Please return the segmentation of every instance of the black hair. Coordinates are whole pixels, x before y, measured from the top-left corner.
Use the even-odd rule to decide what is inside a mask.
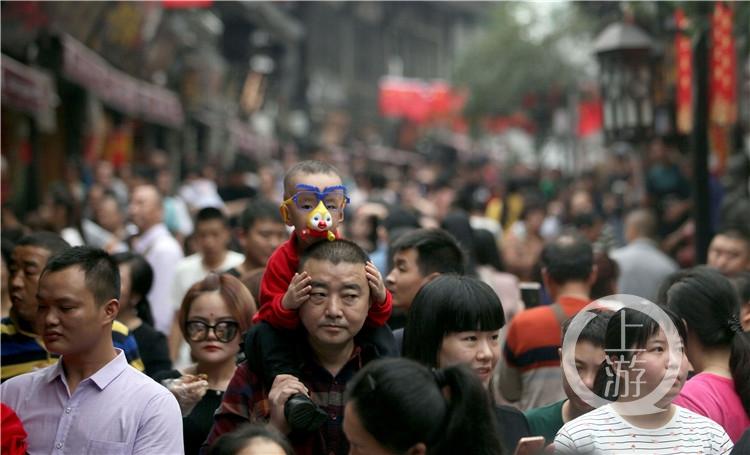
[[[505,319],[501,301],[489,285],[476,278],[451,274],[442,274],[424,285],[417,293],[410,309],[404,333],[403,352],[404,356],[432,367],[437,367],[438,355],[444,336],[450,333],[479,330],[488,331],[498,330],[504,326]]]
[[[142,255],[130,252],[123,252],[112,255],[117,265],[126,264],[130,267],[131,283],[130,295],[136,294],[141,297],[136,305],[137,316],[152,327],[154,324],[153,317],[147,295],[150,291],[153,284],[154,275],[152,267]]]
[[[592,245],[587,239],[577,234],[563,234],[552,242],[545,244],[540,257],[541,264],[546,270],[552,280],[558,284],[563,284],[573,281],[586,281],[591,274],[594,262]]]
[[[577,338],[577,342],[587,341],[596,347],[604,348],[605,344],[605,336],[607,329],[609,320],[610,320],[614,312],[604,309],[591,309],[586,311],[595,315],[588,321],[581,331]],[[566,334],[571,324],[573,317],[563,322],[562,329],[562,339],[564,340]]]
[[[740,299],[740,305],[750,302],[750,271],[740,273],[731,279],[732,282],[735,287],[737,292]]]
[[[477,455],[495,455],[503,453],[501,442],[495,430],[495,418],[488,395],[480,380],[467,366],[461,365],[433,371],[409,359],[393,358],[373,361],[367,365],[348,383],[345,398],[353,407],[366,431],[384,447],[397,453],[403,453],[416,444],[423,443],[427,448],[426,455],[451,455],[462,453]],[[448,388],[447,400],[443,393],[443,388]]]
[[[393,235],[394,231],[400,228],[409,228],[418,229],[420,226],[418,217],[410,210],[402,206],[392,206],[388,208],[388,214],[383,221],[382,224],[390,235]]]
[[[595,300],[618,293],[617,292],[617,282],[620,272],[618,263],[611,258],[608,254],[603,252],[594,254],[594,263],[597,268],[596,278],[591,287],[589,294],[590,300]]]
[[[579,230],[584,230],[593,227],[600,220],[600,216],[594,211],[589,211],[591,212],[578,213],[572,216],[571,221],[572,226]]]
[[[343,239],[337,239],[332,241],[320,241],[314,244],[304,251],[300,259],[298,270],[301,270],[306,262],[311,259],[330,262],[335,265],[341,263],[365,264],[369,259],[367,253],[359,246],[355,243],[351,241]]]
[[[519,219],[524,220],[533,212],[537,211],[541,211],[546,213],[547,208],[542,196],[541,196],[535,192],[526,192],[524,195],[524,202]]]
[[[397,252],[413,249],[417,252],[417,264],[422,275],[426,276],[432,273],[454,273],[462,275],[465,273],[466,261],[464,254],[454,237],[445,230],[436,228],[418,229],[405,233],[396,239],[391,246],[391,258]]]
[[[614,313],[609,319],[604,338],[604,349],[608,357],[618,357],[630,361],[637,352],[633,350],[646,347],[649,339],[658,333],[661,328],[657,320],[652,315],[658,310],[654,307],[644,307],[644,311],[628,307],[624,307]],[[601,365],[595,380],[594,392],[605,399],[616,401],[620,392],[614,387],[608,394],[608,383],[617,383],[614,379],[617,374],[606,359]],[[677,314],[667,308],[662,308],[669,318],[681,340],[682,348],[686,345],[687,335],[685,325]],[[674,346],[668,347],[675,350]],[[667,326],[665,330],[671,330]]]
[[[372,251],[376,250],[378,246],[378,228],[380,225],[380,218],[376,215],[372,214],[368,215],[364,218],[367,228],[367,232],[366,239],[372,247]]]
[[[504,271],[504,266],[498,245],[498,244],[492,232],[486,229],[474,229],[474,243],[476,259],[478,265],[487,265],[491,266],[498,271]]]
[[[102,194],[102,196],[101,200],[103,201],[109,199],[111,199],[117,202],[118,207],[122,208],[121,204],[116,193],[113,190],[109,189],[105,189]]]
[[[659,302],[676,313],[686,322],[689,329],[704,347],[730,347],[729,365],[737,392],[740,397],[746,412],[750,415],[750,334],[742,332],[739,322],[739,303],[738,296],[730,281],[715,269],[705,266],[701,266],[677,272],[669,277],[660,290]]]
[[[0,241],[0,248],[2,256],[4,262],[9,266],[12,260],[12,252],[16,245],[10,240],[4,237]]]
[[[750,245],[750,231],[747,226],[742,226],[737,223],[725,223],[719,230],[715,235],[721,235],[735,239],[739,239]]]
[[[287,170],[284,176],[283,183],[285,197],[292,195],[290,194],[285,194],[290,190],[289,186],[292,179],[298,174],[321,174],[334,175],[341,178],[339,171],[332,165],[323,161],[313,160],[306,160],[297,163]]]
[[[256,438],[268,440],[280,446],[286,455],[294,455],[294,451],[288,440],[271,425],[245,424],[233,431],[222,435],[211,445],[208,451],[208,455],[235,455],[239,453],[250,444],[252,440]]]
[[[196,228],[201,223],[214,220],[219,220],[225,227],[229,227],[229,221],[226,215],[219,209],[215,207],[206,207],[201,209],[196,213],[195,218],[195,224]]]
[[[41,275],[60,271],[73,266],[79,266],[85,273],[85,281],[87,288],[93,295],[97,305],[101,305],[112,299],[119,299],[120,293],[120,282],[119,269],[113,258],[103,250],[86,246],[79,246],[69,248],[51,257]]]
[[[441,224],[441,228],[454,236],[462,250],[466,259],[466,268],[465,273],[471,275],[475,275],[475,266],[476,266],[474,233],[470,223],[468,214],[462,210],[453,210],[446,215]]]
[[[65,209],[65,220],[66,226],[75,226],[77,229],[79,223],[77,218],[80,218],[80,209],[74,197],[68,188],[59,182],[56,182],[51,185],[48,191],[53,205]]]
[[[256,222],[263,220],[268,220],[284,224],[284,222],[281,216],[278,205],[265,199],[257,199],[249,202],[246,206],[240,217],[240,226],[243,230],[248,231],[254,226]]]
[[[71,247],[70,244],[66,241],[58,234],[47,231],[38,231],[22,237],[15,246],[32,246],[41,248],[49,252],[51,257]]]

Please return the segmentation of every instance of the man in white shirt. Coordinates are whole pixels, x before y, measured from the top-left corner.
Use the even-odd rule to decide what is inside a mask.
[[[174,313],[171,298],[172,284],[177,264],[184,256],[182,248],[169,232],[163,221],[163,206],[161,196],[155,186],[150,184],[142,184],[133,189],[129,211],[132,222],[138,227],[139,236],[133,240],[133,249],[138,253],[144,256],[151,266],[154,273],[154,281],[148,296],[154,320],[155,328],[165,334],[169,335]]]
[[[40,277],[36,296],[38,301],[36,322],[47,351],[61,355],[60,361],[53,365],[11,378],[0,386],[3,403],[15,410],[27,433],[28,453],[83,454],[87,453],[116,454],[154,454],[175,455],[183,453],[182,420],[178,403],[169,391],[129,365],[122,350],[114,348],[112,341],[112,325],[119,311],[119,273],[117,265],[105,251],[89,247],[75,247],[63,251],[50,259]]]
[[[173,280],[170,299],[174,318],[170,335],[170,345],[173,358],[175,360],[179,347],[183,341],[176,314],[180,307],[185,295],[192,285],[206,277],[211,272],[221,273],[238,266],[244,262],[245,258],[242,254],[227,249],[230,239],[229,221],[226,216],[220,209],[213,207],[207,207],[198,211],[195,218],[195,239],[198,252],[179,261],[177,265]]]

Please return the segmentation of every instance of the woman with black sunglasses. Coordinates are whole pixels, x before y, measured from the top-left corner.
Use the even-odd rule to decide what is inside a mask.
[[[197,454],[213,423],[213,414],[222,401],[224,392],[234,373],[237,355],[240,351],[241,334],[249,328],[256,307],[253,297],[244,285],[236,278],[228,274],[209,274],[206,278],[192,286],[184,297],[178,317],[182,333],[191,350],[191,358],[197,362],[179,371],[173,370],[157,378],[169,388],[177,398],[183,413],[183,436],[186,455]]]

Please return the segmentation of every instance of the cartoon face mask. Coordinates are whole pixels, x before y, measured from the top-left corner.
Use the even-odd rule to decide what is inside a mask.
[[[332,218],[329,212],[321,201],[314,210],[310,213],[308,221],[308,225],[311,229],[320,231],[327,230],[332,223]]]
[[[321,200],[316,207],[308,214],[307,226],[309,229],[309,235],[316,236],[325,236],[330,241],[335,240],[335,234],[328,229],[332,229],[332,216]]]
[[[326,238],[333,241],[336,237],[332,231],[333,227],[333,217],[339,215],[349,201],[345,187],[341,185],[326,187],[321,191],[318,187],[299,183],[296,187],[297,192],[289,198],[282,202],[280,207],[283,219],[289,220],[288,206],[292,203],[301,212],[306,212],[307,219],[306,228],[299,233],[304,237],[311,237]]]

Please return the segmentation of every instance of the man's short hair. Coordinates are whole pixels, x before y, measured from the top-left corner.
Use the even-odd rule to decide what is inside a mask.
[[[76,209],[76,201],[68,188],[63,183],[54,183],[49,187],[49,192],[53,205],[57,207],[62,207],[65,211],[67,217],[71,217],[74,213]]]
[[[596,347],[604,348],[606,331],[609,320],[614,313],[606,309],[591,309],[586,311],[595,315],[592,319],[587,322],[577,338],[577,342],[587,341]],[[570,318],[563,323],[562,328],[562,340],[565,336],[573,318]]]
[[[158,187],[154,183],[150,183],[146,182],[147,183],[140,183],[136,185],[133,189],[134,191],[140,188],[146,188],[154,194],[156,199],[155,204],[157,208],[161,209],[163,205],[163,197],[164,197]]]
[[[719,230],[716,234],[716,236],[721,235],[733,239],[743,240],[750,248],[750,228],[736,224],[724,224]]]
[[[305,263],[309,260],[313,260],[328,261],[335,265],[340,263],[365,264],[369,259],[367,253],[359,246],[355,243],[351,241],[343,239],[338,239],[331,241],[319,241],[308,248],[302,255],[300,261],[299,270],[302,270]]]
[[[551,279],[558,284],[563,284],[574,281],[586,281],[592,272],[594,261],[592,244],[579,234],[572,233],[562,235],[553,241],[545,245],[541,254],[541,262]]]
[[[647,209],[636,209],[627,214],[626,223],[627,223],[633,226],[641,237],[650,238],[655,238],[657,234],[657,224],[656,219],[652,211]]]
[[[201,209],[196,213],[195,220],[195,225],[196,227],[200,224],[208,221],[217,220],[221,222],[225,227],[229,227],[229,221],[225,214],[219,209],[215,207],[206,207]]]
[[[41,248],[49,252],[51,257],[69,248],[72,246],[59,235],[55,233],[47,231],[37,231],[22,237],[16,245],[16,247],[21,246],[31,246]]]
[[[106,200],[111,200],[115,201],[118,207],[118,208],[123,209],[123,207],[118,198],[116,193],[112,190],[111,189],[107,189],[103,191],[101,199],[102,202]]]
[[[419,229],[408,232],[398,237],[393,243],[390,249],[392,257],[395,253],[410,249],[414,249],[417,253],[417,264],[422,275],[426,276],[432,273],[453,273],[461,275],[465,274],[466,260],[465,255],[455,238],[445,230],[438,228]]]
[[[120,299],[120,278],[118,266],[113,258],[103,250],[86,246],[79,246],[66,249],[50,258],[42,274],[57,272],[73,266],[78,266],[84,271],[86,287],[93,295],[97,305],[101,305],[113,299]]]
[[[256,222],[266,220],[267,220],[283,224],[285,223],[281,217],[278,205],[266,199],[257,199],[249,202],[240,217],[240,227],[246,231],[252,229]]]
[[[340,178],[342,177],[336,167],[328,163],[315,160],[305,160],[294,165],[286,172],[283,180],[283,184],[286,198],[292,195],[288,193],[293,190],[293,188],[289,188],[292,178],[299,174],[303,174],[307,175],[312,174],[321,174],[334,175]]]

